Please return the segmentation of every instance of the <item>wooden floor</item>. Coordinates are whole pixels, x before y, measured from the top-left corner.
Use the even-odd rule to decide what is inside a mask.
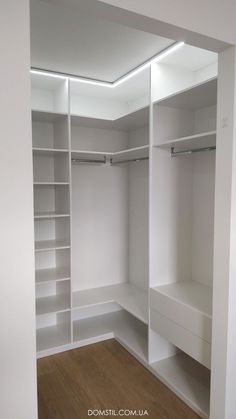
[[[97,417],[115,418],[111,413],[107,416],[92,416],[88,410],[99,410],[112,409],[117,411],[121,409],[128,409],[143,413],[142,417],[152,419],[195,419],[200,418],[146,369],[114,339],[58,354],[38,360],[38,397],[39,419],[83,419]],[[149,411],[147,417],[145,410]]]

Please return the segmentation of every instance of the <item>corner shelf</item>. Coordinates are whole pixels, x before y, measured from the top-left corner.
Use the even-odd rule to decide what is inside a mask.
[[[216,131],[207,131],[209,132],[205,132],[188,136],[171,140],[162,142],[158,143],[160,144],[155,144],[154,147],[170,150],[171,152],[171,148],[174,147],[176,151],[182,151],[186,149],[190,149],[205,148],[216,146]]]
[[[57,282],[65,280],[70,280],[70,271],[69,267],[59,267],[57,268],[41,269],[37,269],[35,272],[35,278],[36,284],[46,283],[51,282]]]
[[[94,128],[98,128],[122,131],[129,131],[138,129],[148,125],[149,121],[149,106],[146,106],[120,116],[114,119],[100,118],[93,117],[75,114],[71,113],[71,124],[76,126],[77,125]]]
[[[88,343],[97,338],[111,338],[113,337],[142,361],[147,362],[147,354],[148,352],[147,347],[148,343],[147,326],[124,311],[122,310],[116,312],[74,321],[73,323],[74,337],[74,342]]]
[[[141,289],[131,284],[127,283],[122,283],[103,287],[73,292],[72,297],[72,306],[74,309],[77,308],[87,307],[106,303],[111,302],[115,302],[120,305],[120,306],[139,320],[146,324],[148,323],[148,292]]]

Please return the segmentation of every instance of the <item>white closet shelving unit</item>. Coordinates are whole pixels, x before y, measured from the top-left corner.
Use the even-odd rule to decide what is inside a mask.
[[[32,116],[35,208],[35,231],[37,347],[39,357],[114,337],[198,413],[204,418],[208,418],[210,390],[213,266],[215,151],[216,143],[216,106],[217,84],[216,74],[184,70],[182,74],[169,64],[152,64],[151,74],[137,75],[127,90],[127,84],[116,89],[83,84],[63,77],[32,75]],[[204,80],[202,74],[208,74]]]

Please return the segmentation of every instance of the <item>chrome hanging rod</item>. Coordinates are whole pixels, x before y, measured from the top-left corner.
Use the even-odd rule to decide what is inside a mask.
[[[106,162],[106,158],[104,155],[104,159],[88,159],[72,158],[71,160],[72,164],[79,164],[83,163],[92,164],[105,164]]]
[[[176,151],[175,152],[174,147],[171,147],[171,157],[176,157],[185,155],[189,155],[193,153],[207,151],[211,151],[216,149],[216,146],[209,146],[211,147],[207,147],[192,149],[188,150]]]
[[[110,159],[110,164],[113,165],[117,165],[127,163],[134,162],[138,162],[142,161],[147,160],[150,158],[148,157],[143,157],[139,158],[135,158],[127,160],[114,161],[114,163],[112,159]]]

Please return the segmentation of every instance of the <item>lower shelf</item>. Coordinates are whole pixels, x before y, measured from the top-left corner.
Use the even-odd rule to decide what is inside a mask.
[[[73,336],[74,342],[79,342],[88,341],[97,337],[110,334],[110,337],[114,337],[123,345],[143,361],[147,362],[148,352],[148,327],[128,313],[122,310],[115,312],[106,314],[95,317],[78,320],[73,321]]]
[[[202,417],[207,419],[209,416],[210,394],[210,374],[209,370],[198,363],[184,353],[178,353],[177,355],[154,363],[150,365],[152,372],[184,401],[198,413]]]
[[[148,322],[148,292],[130,283],[122,283],[118,284],[85,290],[73,292],[72,300],[73,302],[73,308],[79,308],[111,302],[113,301],[120,305],[120,306],[141,321],[147,324]]]
[[[36,333],[37,348],[37,352],[44,351],[50,349],[59,347],[63,345],[71,344],[70,329],[68,326],[62,325],[56,325],[54,326],[46,327],[38,329]]]

